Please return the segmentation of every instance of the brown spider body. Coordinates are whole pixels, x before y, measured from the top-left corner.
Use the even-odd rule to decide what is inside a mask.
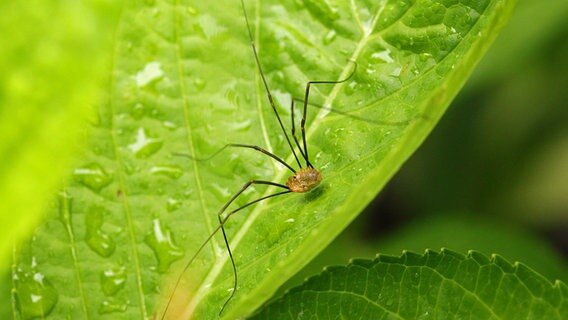
[[[299,169],[294,175],[289,177],[286,184],[290,191],[298,193],[304,193],[309,191],[313,189],[318,186],[322,179],[321,173],[317,169],[310,167]]]

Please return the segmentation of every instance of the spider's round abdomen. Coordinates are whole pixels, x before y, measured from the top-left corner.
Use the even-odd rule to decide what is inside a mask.
[[[302,168],[293,175],[289,177],[285,185],[293,192],[302,193],[307,192],[318,186],[322,179],[322,175],[317,169],[313,168]]]

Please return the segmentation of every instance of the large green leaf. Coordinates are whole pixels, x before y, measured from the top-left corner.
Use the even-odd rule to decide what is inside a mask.
[[[216,226],[218,209],[249,179],[258,178],[283,183],[289,173],[282,166],[251,150],[227,150],[209,161],[199,162],[171,155],[176,151],[203,158],[230,142],[256,144],[273,151],[295,165],[270,108],[257,73],[239,3],[226,0],[213,3],[152,1],[129,3],[123,11],[116,42],[114,67],[108,103],[103,106],[93,132],[93,148],[74,172],[76,180],[63,192],[50,220],[38,229],[31,242],[22,246],[14,264],[13,305],[24,317],[46,313],[58,317],[137,318],[160,314],[179,271]],[[315,108],[308,110],[307,137],[311,159],[325,177],[321,187],[307,194],[291,194],[269,200],[234,216],[226,226],[239,272],[239,289],[223,315],[229,318],[250,314],[283,283],[329,243],[375,195],[428,134],[507,19],[515,1],[489,1],[353,1],[247,4],[262,63],[283,119],[289,119],[288,95],[300,96],[308,79],[343,79],[353,67],[349,59],[357,60],[358,68],[353,78],[343,85],[314,87],[309,101],[349,113],[351,117]],[[216,318],[234,283],[231,268],[221,237],[215,237],[189,269],[168,313],[168,318]],[[236,201],[236,206],[277,191],[255,186]]]
[[[355,260],[347,266],[330,267],[319,275],[309,279],[301,286],[292,289],[282,297],[262,308],[252,319],[298,319],[302,318],[388,319],[565,319],[568,315],[568,287],[562,282],[558,281],[553,284],[521,263],[511,264],[496,254],[490,258],[472,250],[465,256],[445,249],[440,253],[428,250],[422,255],[406,252],[400,257],[380,255],[374,260]]]

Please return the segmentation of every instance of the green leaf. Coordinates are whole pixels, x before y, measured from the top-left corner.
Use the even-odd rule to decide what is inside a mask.
[[[39,228],[32,240],[21,247],[13,268],[13,311],[26,317],[43,312],[56,317],[143,318],[160,315],[180,270],[217,225],[216,212],[251,178],[284,183],[289,174],[284,167],[252,150],[226,150],[209,161],[192,161],[172,153],[186,153],[199,158],[207,157],[227,143],[245,143],[263,146],[295,165],[269,105],[255,66],[239,2],[227,1],[172,4],[164,1],[130,2],[123,10],[116,45],[108,103],[102,106],[93,133],[91,149],[74,172],[75,180],[60,196],[59,204],[51,212],[52,219]],[[301,96],[308,79],[344,79],[354,68],[349,59],[356,60],[359,68],[351,80],[343,84],[314,86],[309,97],[312,103],[326,105],[349,116],[309,107],[306,127],[310,158],[323,175],[322,185],[311,193],[281,196],[264,202],[233,216],[226,226],[239,273],[239,288],[223,316],[230,319],[252,313],[285,281],[327,245],[375,195],[429,133],[508,17],[515,1],[489,1],[349,2],[262,3],[261,7],[248,6],[263,69],[288,129],[290,95]],[[208,319],[217,317],[233,285],[232,271],[221,236],[217,234],[186,273],[167,317]],[[246,191],[231,209],[277,191],[260,186]],[[38,307],[36,301],[52,303]]]
[[[1,1],[0,6],[0,33],[2,37],[0,54],[0,268],[7,268],[12,244],[27,236],[41,219],[55,192],[61,186],[71,167],[73,157],[85,139],[86,119],[93,116],[101,79],[106,71],[105,65],[109,56],[110,38],[116,23],[116,5],[114,1],[94,0],[74,2],[55,0]]]
[[[479,252],[471,251],[465,256],[442,248],[441,254],[428,249],[424,255],[406,252],[400,257],[380,255],[374,260],[355,260],[345,266],[329,267],[322,273],[309,279],[301,286],[291,289],[288,293],[265,306],[250,319],[340,318],[357,319],[492,319],[565,319],[568,315],[568,287],[560,280],[553,284],[521,263],[511,264],[496,254],[489,258]]]

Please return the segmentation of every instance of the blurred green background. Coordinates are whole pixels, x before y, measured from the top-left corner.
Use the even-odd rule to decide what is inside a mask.
[[[511,262],[520,261],[552,280],[568,281],[568,28],[568,2],[557,0],[520,0],[512,18],[436,128],[421,147],[396,175],[378,197],[340,237],[281,290],[300,283],[306,277],[320,272],[325,265],[344,264],[352,257],[371,257],[378,253],[400,255],[403,249],[422,253],[427,248],[438,250],[443,246],[465,254],[470,249],[488,254],[497,253]]]

